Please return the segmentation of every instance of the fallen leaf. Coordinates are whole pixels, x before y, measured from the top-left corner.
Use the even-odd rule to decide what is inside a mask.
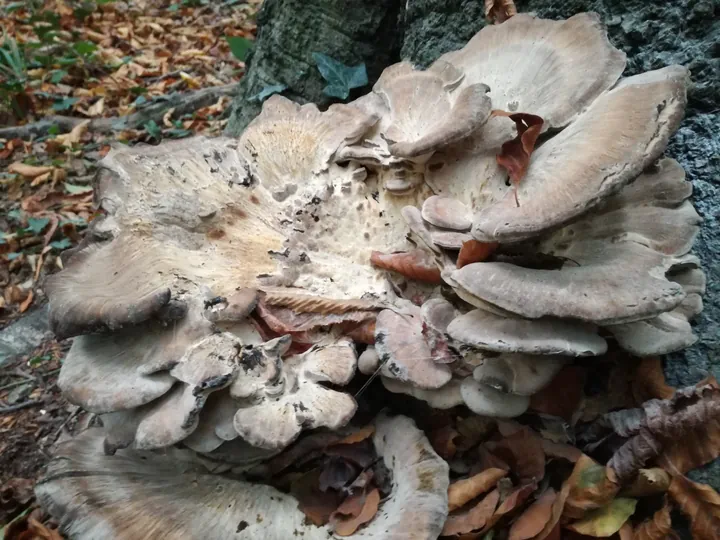
[[[673,479],[669,491],[671,496],[690,521],[690,527],[694,540],[717,540],[720,536],[720,494],[708,485],[694,482],[681,475],[675,475]]]
[[[669,537],[672,531],[672,524],[669,504],[666,503],[661,509],[656,512],[651,518],[644,521],[637,526],[634,531],[633,540],[664,540]]]
[[[576,463],[583,454],[579,449],[568,444],[551,441],[544,438],[542,440],[542,447],[545,453],[548,458],[557,458],[564,459],[572,463]]]
[[[372,436],[375,432],[375,425],[369,424],[357,430],[344,438],[333,444],[352,444],[360,442],[365,440]]]
[[[45,173],[37,176],[33,179],[31,183],[31,187],[35,187],[45,182],[49,179],[51,178],[52,172],[53,171],[49,171]]]
[[[338,457],[331,457],[322,465],[320,474],[318,480],[320,490],[324,492],[328,491],[329,489],[340,490],[347,486],[357,477],[358,469],[352,463],[345,459]]]
[[[441,274],[431,254],[421,249],[417,249],[409,252],[398,252],[390,254],[386,254],[376,251],[372,251],[370,261],[374,265],[380,268],[396,272],[408,278],[429,283],[442,284]]]
[[[480,502],[470,509],[461,513],[449,516],[440,535],[444,536],[449,536],[467,533],[478,530],[483,529],[494,513],[500,497],[499,491],[495,489],[483,498]]]
[[[92,117],[97,117],[102,115],[104,111],[105,100],[103,96],[101,98],[88,108],[85,115]]]
[[[530,158],[542,129],[544,121],[541,117],[527,113],[510,113],[494,109],[491,113],[495,116],[507,116],[516,123],[517,135],[513,140],[502,143],[501,153],[497,155],[497,163],[508,171],[512,183],[514,187],[515,202],[519,206],[517,191],[520,182],[525,175],[529,166]]]
[[[517,9],[513,0],[485,0],[484,9],[485,7],[485,16],[489,22],[497,24],[501,23],[513,16],[517,14]]]
[[[494,525],[506,515],[512,512],[524,503],[537,488],[537,484],[534,483],[530,484],[526,484],[513,489],[502,501],[495,511],[492,517],[490,518],[485,526],[485,530],[492,528]],[[505,479],[509,482],[509,479]]]
[[[578,366],[565,366],[549,384],[531,397],[529,408],[538,412],[562,418],[567,421],[571,421],[583,398],[583,389],[587,372],[585,368]]]
[[[551,510],[558,496],[558,494],[550,487],[522,514],[518,518],[512,525],[509,532],[509,540],[527,540],[536,537],[543,529],[547,524],[551,517]]]
[[[485,261],[497,248],[500,244],[493,242],[481,242],[474,240],[468,240],[463,243],[458,255],[456,264],[457,268],[462,268],[467,265],[472,263]]]
[[[566,482],[570,487],[562,515],[564,519],[581,519],[588,511],[603,507],[613,499],[619,490],[619,486],[614,480],[612,471],[596,462],[584,454],[577,462],[570,476]]]
[[[666,471],[660,468],[653,468],[649,469],[640,469],[636,477],[631,485],[623,490],[621,495],[627,497],[644,497],[664,493],[668,490],[671,482],[671,477]]]
[[[363,469],[370,466],[375,459],[375,454],[371,441],[365,440],[358,443],[350,444],[338,444],[329,446],[324,450],[325,454],[330,456],[341,457],[356,464]]]
[[[619,497],[614,499],[606,506],[588,512],[582,520],[566,525],[566,528],[584,535],[596,537],[608,537],[618,532],[622,526],[626,523],[635,510],[637,503],[636,499],[624,498]]]
[[[470,501],[480,495],[487,492],[496,485],[499,480],[507,475],[507,471],[500,469],[492,468],[484,471],[469,478],[456,481],[451,484],[448,489],[448,510],[452,511],[463,506]]]
[[[457,451],[457,447],[454,441],[461,434],[450,425],[445,425],[429,433],[429,440],[433,448],[443,459],[448,460],[452,459],[455,455]]]
[[[304,474],[292,482],[290,489],[291,494],[298,500],[298,507],[313,524],[320,526],[327,524],[332,514],[338,507],[341,501],[341,497],[338,492],[331,490],[324,492],[319,489],[319,479],[322,471],[318,468],[310,471]]]
[[[53,167],[49,166],[38,166],[28,165],[21,162],[15,162],[8,166],[7,171],[10,173],[15,173],[27,178],[34,178],[52,172]]]
[[[637,403],[640,404],[650,399],[669,399],[674,395],[675,389],[667,384],[663,370],[662,361],[659,357],[653,357],[651,358],[643,358],[639,363],[635,370],[633,378],[632,389],[633,395]]]
[[[619,540],[633,540],[634,532],[632,524],[628,521],[620,528],[618,532]]]
[[[512,471],[519,479],[521,483],[539,482],[545,475],[545,454],[542,447],[541,438],[526,427],[523,428],[496,442],[487,443],[485,447],[509,465]]]
[[[33,301],[34,297],[34,291],[30,290],[27,296],[24,301],[20,304],[19,309],[19,313],[24,313],[29,308]]]
[[[57,135],[53,140],[65,146],[69,147],[80,142],[83,135],[87,130],[91,120],[88,119],[76,125],[70,132],[65,134]]]
[[[331,518],[334,528],[335,535],[343,536],[347,536],[351,535],[362,525],[372,520],[377,513],[380,501],[380,494],[379,489],[375,488],[366,495],[362,495],[364,499],[359,513],[354,513],[358,505],[357,501],[349,502],[346,507],[347,500],[334,512]],[[353,496],[347,498],[350,500]]]

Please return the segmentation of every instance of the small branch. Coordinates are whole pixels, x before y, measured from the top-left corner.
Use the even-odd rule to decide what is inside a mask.
[[[28,408],[40,405],[42,405],[44,402],[40,400],[33,401],[28,401],[13,405],[5,407],[0,408],[0,415],[9,413]]]
[[[214,104],[220,97],[235,95],[237,88],[237,82],[227,85],[205,88],[192,92],[171,94],[165,99],[149,105],[127,116],[93,119],[88,126],[88,130],[103,133],[128,129],[138,129],[151,120],[160,122],[167,111],[175,107],[175,115],[180,116],[191,113],[198,109]],[[15,138],[29,139],[47,134],[52,126],[58,126],[61,132],[69,132],[74,127],[88,119],[63,116],[52,116],[37,122],[20,126],[0,128],[0,138],[11,139]]]

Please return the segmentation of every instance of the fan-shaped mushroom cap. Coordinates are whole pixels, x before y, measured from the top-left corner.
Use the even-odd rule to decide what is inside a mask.
[[[530,395],[534,394],[550,383],[563,366],[569,362],[568,358],[560,355],[546,355],[542,356],[512,353],[493,357],[485,357],[473,372],[473,378],[477,381],[498,389],[503,392],[522,395]]]
[[[386,377],[381,377],[383,385],[389,392],[405,394],[426,402],[433,408],[438,409],[448,409],[465,403],[460,393],[460,381],[457,379],[453,379],[442,387],[437,389],[424,389],[418,388],[409,383],[401,382],[397,380]]]
[[[446,366],[433,361],[430,347],[422,334],[422,322],[420,310],[416,308],[412,313],[397,313],[391,310],[384,310],[379,313],[376,320],[375,339],[375,347],[383,367],[381,371],[383,376],[393,378],[402,382],[406,382],[423,389],[432,389],[439,388],[451,380],[452,375],[450,369]]]
[[[511,394],[503,392],[489,385],[478,382],[472,377],[464,378],[460,387],[461,394],[465,403],[468,408],[477,414],[494,417],[503,418],[510,418],[518,416],[522,414],[528,409],[530,402],[530,397],[516,394]]]
[[[104,456],[102,449],[102,432],[92,428],[74,439],[61,445],[55,458],[49,464],[47,474],[37,483],[36,494],[42,505],[58,520],[64,532],[75,540],[95,540],[101,538],[120,540],[136,540],[146,538],[225,538],[240,537],[258,540],[286,540],[294,531],[307,540],[328,539],[328,529],[310,525],[299,510],[295,499],[269,486],[253,484],[209,474],[200,465],[189,460],[180,460],[152,452],[120,451],[114,456]]]
[[[453,272],[452,277],[463,289],[491,304],[526,317],[536,318],[544,316],[569,317],[604,324],[614,324],[647,319],[675,308],[685,299],[685,293],[679,284],[668,280],[665,275],[670,269],[687,264],[685,254],[698,230],[699,218],[690,205],[682,201],[682,196],[689,191],[682,171],[674,161],[665,159],[638,177],[627,196],[622,191],[598,211],[548,236],[536,249],[560,257],[567,261],[559,271],[526,268],[506,263],[475,263]],[[646,218],[641,220],[633,216],[636,211]],[[668,222],[672,227],[657,227]]]
[[[231,441],[240,436],[233,427],[233,419],[236,412],[243,405],[231,397],[227,388],[210,394],[204,405],[199,417],[197,428],[187,437],[182,441],[185,446],[197,452],[207,453],[215,450],[227,441]]]
[[[481,82],[490,86],[489,95],[495,109],[529,112],[541,116],[545,121],[546,128],[565,126],[599,95],[615,83],[625,67],[625,54],[615,48],[609,43],[602,24],[597,14],[583,13],[562,21],[539,19],[527,14],[519,14],[499,25],[484,27],[462,49],[444,54],[430,69],[435,69],[446,63],[453,65],[465,75],[459,88]]]
[[[680,66],[673,66],[623,79],[614,89],[600,97],[572,124],[534,151],[526,174],[517,190],[518,207],[512,196],[481,209],[475,217],[472,233],[480,241],[510,242],[525,239],[568,222],[630,182],[662,153],[670,136],[677,128],[683,116],[686,99],[687,70]]]
[[[486,95],[489,89],[485,84],[471,84],[460,90],[456,90],[464,75],[448,63],[425,71],[417,71],[408,63],[402,62],[385,69],[372,91],[382,97],[388,110],[380,121],[379,131],[384,139],[390,140],[389,148],[391,155],[407,158],[415,158],[467,137],[488,120],[491,107],[490,100]],[[423,114],[416,113],[423,110]]]
[[[374,347],[370,346],[358,357],[358,369],[362,374],[371,375],[376,371],[379,365],[379,357]]]
[[[266,355],[256,357],[259,365],[266,364],[279,365],[281,371],[259,369],[261,373],[269,373],[263,382],[262,374],[253,385],[253,392],[242,392],[243,397],[253,398],[255,402],[238,410],[234,417],[234,427],[238,434],[252,445],[268,449],[276,449],[285,447],[298,437],[303,428],[311,429],[319,427],[337,429],[345,425],[353,416],[357,406],[352,396],[322,387],[319,382],[327,382],[340,385],[347,384],[355,373],[356,359],[354,350],[347,340],[332,344],[315,346],[302,355],[294,356],[281,361],[278,353],[275,360]],[[231,389],[231,394],[236,395],[237,381]]]
[[[607,344],[590,326],[575,322],[548,319],[532,320],[501,317],[482,310],[473,310],[453,320],[448,327],[447,332],[456,341],[481,349],[504,353],[525,353],[539,355],[594,356],[602,354],[607,351]]]
[[[447,516],[447,491],[449,483],[449,469],[447,463],[438,456],[424,435],[409,418],[401,416],[392,417],[380,416],[376,422],[376,431],[373,439],[376,450],[392,473],[393,487],[391,497],[380,505],[379,512],[367,526],[354,533],[353,537],[394,540],[435,540],[440,534]]]
[[[459,200],[449,197],[438,196],[434,195],[425,200],[422,209],[422,215],[423,219],[432,225],[443,228],[461,231],[469,230],[472,225],[472,216],[468,208]]]

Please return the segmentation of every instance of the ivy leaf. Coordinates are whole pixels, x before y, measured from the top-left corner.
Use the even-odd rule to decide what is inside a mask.
[[[50,80],[51,83],[56,84],[60,83],[64,77],[68,74],[68,72],[63,70],[54,70],[51,75]]]
[[[81,41],[73,44],[72,47],[79,55],[83,56],[87,56],[95,52],[98,47],[94,43],[87,41]]]
[[[154,120],[151,120],[143,126],[149,135],[158,141],[162,139],[162,131],[161,129]]]
[[[34,218],[30,217],[32,218],[28,218],[28,225],[27,229],[31,231],[35,234],[40,234],[43,230],[50,222],[49,218]]]
[[[64,186],[67,192],[71,194],[77,194],[90,193],[94,189],[90,186],[76,185],[65,182]]]
[[[236,36],[225,36],[225,38],[228,43],[232,53],[237,59],[244,62],[246,58],[248,53],[252,47],[253,43],[249,40],[245,38]]]
[[[72,243],[70,239],[66,238],[62,238],[61,240],[50,242],[50,246],[55,249],[59,250],[63,250],[68,248],[71,247]]]
[[[274,94],[280,93],[287,89],[287,86],[283,84],[276,84],[274,85],[269,85],[264,87],[256,94],[250,97],[248,101],[253,101],[261,103],[265,101],[269,97]]]
[[[56,101],[52,104],[52,109],[55,111],[64,111],[69,109],[79,101],[79,98],[63,98],[62,100]]]
[[[368,81],[365,64],[363,63],[356,66],[347,66],[321,53],[312,53],[312,56],[316,63],[321,74],[328,83],[322,92],[331,97],[336,97],[343,100],[348,98],[351,89],[361,87],[367,85]]]

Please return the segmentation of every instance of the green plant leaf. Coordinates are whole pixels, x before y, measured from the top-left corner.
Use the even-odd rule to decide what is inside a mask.
[[[57,125],[53,125],[48,128],[48,134],[51,135],[55,135],[59,134],[60,130],[59,126]]]
[[[87,41],[79,41],[72,45],[73,50],[82,56],[88,56],[96,51],[98,47],[94,43]]]
[[[637,500],[628,498],[615,498],[607,506],[588,512],[582,519],[568,525],[567,528],[584,535],[596,537],[608,537],[614,535],[627,521],[634,512],[637,504]]]
[[[248,101],[253,101],[262,103],[269,97],[274,94],[280,93],[287,89],[287,86],[283,84],[277,84],[273,85],[269,85],[264,87],[256,94],[250,97]]]
[[[354,66],[347,66],[336,60],[322,53],[311,53],[322,76],[329,84],[323,89],[323,93],[331,97],[336,97],[343,100],[348,98],[351,89],[361,87],[368,84],[366,68],[364,63]]]
[[[148,134],[158,141],[162,139],[162,131],[161,129],[154,120],[151,120],[143,126],[148,133]]]
[[[50,246],[55,249],[59,250],[63,250],[68,248],[71,247],[72,243],[70,239],[66,238],[62,238],[61,240],[50,242]]]
[[[70,109],[74,105],[79,101],[79,98],[63,98],[62,100],[54,102],[52,105],[52,109],[55,111],[62,111]]]
[[[30,217],[32,218],[28,218],[28,225],[27,229],[31,231],[35,234],[40,234],[49,223],[50,222],[49,218],[34,218]]]
[[[55,70],[51,72],[50,81],[51,83],[56,84],[60,83],[65,76],[68,75],[68,72],[63,70]]]
[[[226,41],[227,41],[232,53],[237,59],[241,61],[245,61],[248,53],[253,46],[253,42],[245,38],[236,36],[225,36]]]
[[[71,194],[78,194],[89,193],[93,190],[92,186],[78,185],[71,184],[66,182],[64,186],[67,192]]]

